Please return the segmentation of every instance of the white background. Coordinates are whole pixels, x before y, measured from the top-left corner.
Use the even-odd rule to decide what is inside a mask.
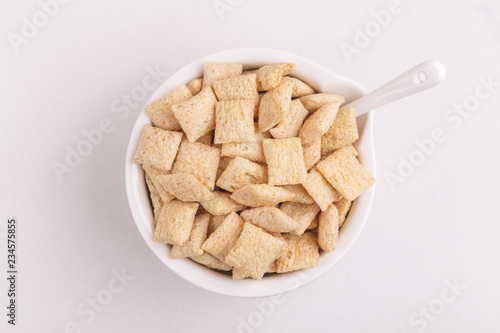
[[[362,29],[374,19],[369,12],[387,8],[389,1],[231,1],[233,9],[219,15],[214,7],[219,1],[171,1],[157,0],[73,1],[61,6],[55,16],[16,49],[9,40],[9,33],[22,36],[23,18],[30,20],[42,9],[36,1],[1,1],[0,10],[0,157],[0,233],[5,233],[8,216],[19,218],[19,303],[17,327],[6,326],[6,283],[1,272],[0,327],[2,332],[64,332],[68,323],[75,322],[79,332],[242,332],[239,320],[253,319],[246,331],[263,332],[443,332],[496,332],[500,331],[499,200],[500,84],[460,124],[444,120],[449,109],[466,101],[472,103],[481,78],[500,82],[500,7],[492,0],[461,1],[401,0],[400,9],[372,40],[349,59],[341,51],[342,43],[353,44],[356,28]],[[378,180],[375,203],[363,233],[346,256],[330,272],[309,285],[289,293],[272,310],[258,310],[268,299],[240,299],[216,295],[187,283],[163,266],[147,247],[137,231],[128,207],[124,184],[124,158],[130,130],[151,90],[121,120],[111,106],[142,83],[148,69],[157,67],[169,74],[191,61],[221,49],[251,46],[270,47],[298,53],[336,72],[359,81],[369,91],[427,58],[442,60],[449,76],[441,86],[377,110],[375,121]],[[97,128],[102,119],[111,119],[114,130],[59,182],[52,163],[64,163],[67,147],[75,149],[87,131]],[[428,139],[435,128],[442,128],[447,138],[409,175],[392,187],[386,179],[386,172],[398,173],[399,160],[418,155],[415,140]],[[135,278],[92,318],[77,314],[77,308],[107,288],[115,272],[123,270]],[[449,295],[446,281],[464,286],[448,305],[439,300],[442,293]],[[0,258],[4,267],[6,257],[5,240],[0,240]],[[419,310],[431,306],[429,318],[418,315]]]

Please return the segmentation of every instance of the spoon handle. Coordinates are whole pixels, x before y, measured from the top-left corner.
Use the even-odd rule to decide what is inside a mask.
[[[446,71],[444,66],[441,62],[433,60],[429,60],[418,65],[409,70],[370,93],[350,103],[341,109],[352,107],[355,109],[356,117],[376,108],[428,89],[437,85],[445,79],[446,75]]]

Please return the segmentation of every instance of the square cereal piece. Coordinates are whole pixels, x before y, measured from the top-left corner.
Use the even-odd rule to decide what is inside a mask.
[[[216,103],[216,125],[215,130],[214,143],[232,143],[251,142],[255,140],[253,116],[254,112],[254,100],[229,100],[227,101],[221,101]]]
[[[212,191],[214,197],[210,200],[201,202],[201,204],[210,214],[215,215],[226,215],[232,212],[238,212],[243,210],[247,207],[235,201],[230,198],[230,193],[218,191]]]
[[[162,98],[146,106],[145,110],[155,127],[173,131],[179,131],[181,127],[174,114],[171,107],[176,104],[187,100],[193,96],[190,90],[187,86],[183,85],[172,91]]]
[[[306,171],[311,169],[320,161],[321,157],[321,138],[319,138],[309,143],[303,144],[302,145],[304,157],[304,162],[306,167]]]
[[[244,221],[239,215],[234,212],[231,212],[222,223],[208,238],[202,245],[202,249],[222,261],[224,261],[227,255],[238,239],[243,229]]]
[[[189,202],[199,202],[212,199],[213,197],[213,193],[191,174],[187,173],[176,173],[167,175],[159,176],[159,181],[163,186],[166,191],[174,196],[179,200]]]
[[[279,123],[283,118],[285,114],[289,112],[291,101],[291,96],[293,85],[290,81],[284,80],[280,85],[264,94],[260,101],[259,108],[259,116],[258,123],[260,132],[264,132],[269,130]]]
[[[349,144],[343,147],[344,148],[350,152],[354,157],[357,157],[359,154],[357,150],[356,149],[353,144]]]
[[[307,95],[314,94],[315,90],[309,85],[299,79],[291,77],[287,78],[287,79],[291,80],[294,86],[293,87],[292,94],[292,98],[296,98],[301,97]]]
[[[338,240],[339,228],[339,215],[336,206],[332,203],[325,211],[321,212],[319,216],[318,235],[318,243],[321,249],[327,252],[334,252]]]
[[[315,140],[320,139],[322,135],[326,133],[333,124],[337,114],[339,107],[339,103],[340,102],[336,101],[331,103],[326,104],[321,107],[308,118],[304,123],[302,127],[299,132],[299,136],[302,140],[303,144],[309,143]]]
[[[254,100],[258,95],[256,78],[256,74],[250,74],[248,75],[243,75],[232,78],[220,80],[213,83],[213,89],[219,101],[231,100],[248,99]]]
[[[228,166],[221,175],[216,183],[218,187],[230,192],[235,192],[246,185],[267,183],[267,167],[261,165],[240,157],[236,157],[231,160]]]
[[[263,139],[269,138],[271,137],[269,132],[256,132],[255,137],[255,142],[243,143],[230,143],[222,145],[221,156],[229,157],[234,158],[238,156],[245,158],[252,161],[259,162],[266,162],[266,161],[262,145]]]
[[[211,216],[209,223],[207,233],[209,237],[219,226],[220,226],[227,216],[228,215],[214,215],[216,216]]]
[[[227,63],[206,62],[204,65],[203,76],[203,88],[210,87],[216,81],[229,78],[235,77],[241,75],[243,70],[243,66],[241,64]]]
[[[306,180],[307,174],[300,138],[287,138],[285,139],[264,139],[263,144],[264,152],[268,166],[268,171],[269,185],[289,185],[302,183]]]
[[[206,187],[211,190],[214,190],[215,182],[220,156],[220,149],[195,142],[183,142],[180,146],[175,162],[172,168],[172,173],[190,173]]]
[[[215,108],[216,98],[211,88],[209,87],[203,89],[196,95],[185,101],[172,106],[172,110],[182,129],[185,133],[187,138],[190,142],[194,142],[204,135],[208,133],[215,128]]]
[[[268,91],[275,88],[279,85],[281,81],[283,76],[295,71],[296,67],[295,63],[271,63],[273,64],[266,65],[258,69],[256,73],[257,82],[259,91]]]
[[[155,187],[163,203],[169,202],[175,199],[175,196],[174,196],[167,191],[160,180],[161,177],[170,173],[170,171],[164,172],[154,169],[154,168],[143,165],[143,168],[145,171],[150,177],[151,181]]]
[[[315,93],[298,98],[302,103],[305,108],[311,113],[315,112],[322,106],[329,103],[335,102],[339,102],[339,106],[346,102],[344,96],[328,93]]]
[[[302,185],[319,206],[322,211],[326,210],[329,205],[336,201],[340,200],[342,196],[323,176],[315,167],[309,173],[306,180]]]
[[[317,204],[304,204],[292,202],[286,202],[281,205],[280,209],[286,214],[291,217],[296,221],[299,226],[290,232],[297,235],[302,235],[310,225],[321,210]]]
[[[265,206],[256,208],[248,209],[241,212],[241,217],[247,222],[251,223],[264,229],[265,231],[273,233],[276,232],[280,233],[284,233],[292,231],[299,227],[298,222],[278,208],[274,207]]]
[[[148,189],[150,193],[150,197],[153,208],[154,223],[155,225],[159,214],[159,212],[163,204],[163,200],[162,200],[156,187],[152,181],[150,176],[145,171],[145,178]]]
[[[209,223],[210,218],[209,214],[196,215],[191,232],[189,238],[183,245],[174,245],[171,250],[171,259],[190,257],[202,255],[205,252],[200,248],[207,238],[207,231]]]
[[[192,79],[188,84],[187,87],[189,89],[193,96],[197,94],[202,90],[203,80],[202,78]]]
[[[255,279],[260,280],[271,264],[277,258],[286,242],[281,239],[270,235],[260,228],[249,223],[245,223],[240,236],[234,246],[226,257],[226,263],[242,271],[247,275]]]
[[[350,144],[356,141],[359,137],[354,108],[350,108],[339,111],[335,119],[333,125],[329,129],[322,137],[322,141],[321,145],[323,154]]]
[[[199,204],[197,203],[189,203],[177,200],[172,201],[164,204],[160,212],[154,232],[154,236],[153,240],[157,242],[175,245],[183,245],[188,240]]]
[[[224,271],[231,271],[232,267],[228,265],[211,255],[207,252],[205,252],[202,254],[203,255],[190,257],[190,259],[209,268]]]
[[[295,184],[297,185],[285,185],[280,187],[284,189],[291,192],[295,195],[295,197],[288,201],[295,202],[306,204],[312,204],[315,202],[314,200],[303,186],[299,184]]]
[[[339,228],[342,227],[346,219],[346,217],[351,207],[352,201],[343,198],[339,201],[334,203],[338,211],[339,217]]]
[[[335,189],[345,198],[352,201],[360,195],[370,186],[375,182],[375,178],[370,174],[348,150],[341,148],[326,159],[318,164],[316,168]]]
[[[133,161],[137,163],[152,167],[161,171],[166,171],[170,170],[178,149],[182,137],[182,133],[169,131],[153,127],[147,123],[143,129],[136,150]]]
[[[285,201],[296,199],[296,195],[292,192],[288,191],[284,188],[263,184],[248,184],[236,191],[231,195],[231,199],[243,205],[253,207],[268,206],[272,206]]]
[[[289,111],[285,113],[282,119],[277,126],[270,130],[271,135],[275,138],[286,138],[297,137],[305,118],[307,117],[309,113],[307,109],[304,108],[300,100],[296,99],[291,101],[290,107]]]
[[[317,240],[317,236],[311,232],[306,232],[300,236],[292,234],[285,234],[284,237],[288,246],[288,251],[280,256],[277,261],[277,273],[282,273],[314,267],[317,267],[319,262],[319,252]]]

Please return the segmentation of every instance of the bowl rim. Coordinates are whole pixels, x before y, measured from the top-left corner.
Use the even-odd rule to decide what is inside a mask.
[[[231,62],[246,63],[238,59],[252,56],[259,59],[271,59],[260,63],[264,64],[279,61],[292,61],[304,64],[327,76],[336,78],[332,82],[341,83],[350,89],[357,90],[358,97],[364,95],[365,91],[358,82],[337,74],[313,61],[296,54],[281,50],[266,48],[234,48],[212,53],[192,61],[171,74],[152,94],[139,113],[132,129],[127,148],[125,164],[125,179],[128,203],[136,226],[148,246],[162,263],[182,278],[201,288],[222,295],[240,297],[261,297],[281,294],[301,287],[315,280],[330,270],[347,252],[356,241],[364,226],[371,210],[375,192],[376,184],[374,184],[354,202],[348,218],[341,230],[341,234],[346,233],[345,229],[349,226],[349,221],[354,213],[358,219],[356,227],[349,230],[350,239],[344,242],[340,236],[336,251],[323,255],[334,255],[334,259],[329,261],[324,267],[319,266],[314,268],[266,277],[259,281],[248,279],[238,281],[226,278],[223,282],[217,283],[218,277],[212,280],[211,275],[216,274],[220,276],[224,275],[195,263],[191,260],[174,260],[169,257],[170,249],[159,249],[166,245],[153,242],[151,233],[144,223],[152,224],[152,219],[148,218],[143,206],[139,204],[140,193],[138,187],[141,183],[138,176],[133,170],[143,169],[132,161],[140,133],[145,123],[150,123],[144,110],[145,106],[158,99],[177,86],[184,84],[197,77],[183,78],[184,82],[179,84],[179,79],[184,73],[200,71],[205,61]],[[356,145],[361,141],[363,152],[359,153],[364,165],[376,178],[376,158],[373,138],[374,116],[372,111],[358,118],[358,128],[361,117],[364,124]],[[354,210],[361,198],[365,207],[363,212]],[[208,284],[197,275],[201,274],[212,282]],[[275,279],[275,283],[269,283],[266,287],[266,281]],[[142,175],[142,187],[146,186]],[[236,282],[239,286],[228,287]],[[281,284],[286,286],[282,288],[276,286]],[[292,75],[300,78],[305,75]],[[298,65],[297,74],[301,72]],[[166,90],[169,85],[174,87]]]

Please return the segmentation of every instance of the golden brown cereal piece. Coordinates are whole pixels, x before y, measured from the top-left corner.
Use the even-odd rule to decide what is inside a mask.
[[[318,243],[321,249],[327,252],[334,252],[338,240],[339,228],[339,215],[336,206],[332,203],[325,211],[320,213],[319,217],[318,234]]]
[[[232,273],[232,279],[235,280],[241,280],[250,277],[250,276],[245,274],[244,271],[241,270],[237,268],[233,268]],[[265,273],[272,273],[276,272],[276,267],[277,265],[276,260],[272,262],[271,263]]]
[[[259,109],[261,100],[264,94],[265,93],[260,93],[255,97],[254,102],[254,118],[258,118],[259,114]]]
[[[269,185],[287,185],[303,183],[306,179],[307,175],[300,138],[288,138],[286,139],[264,139],[263,144],[264,152],[268,166],[268,171]]]
[[[137,163],[152,167],[161,171],[166,171],[170,170],[178,149],[182,137],[182,133],[169,131],[153,127],[147,123],[143,129],[136,150],[133,161]]]
[[[216,103],[216,126],[215,130],[214,143],[232,143],[251,142],[255,140],[253,116],[254,112],[254,100],[228,100],[226,101],[221,101]]]
[[[262,228],[268,232],[275,232],[284,233],[292,231],[298,228],[298,222],[278,208],[274,207],[265,206],[245,210],[241,212],[241,216],[245,221],[253,224]]]
[[[211,255],[207,252],[204,252],[202,255],[198,256],[190,257],[190,259],[209,268],[210,268],[223,271],[230,271],[232,268],[228,265]]]
[[[211,86],[216,81],[229,78],[235,77],[241,75],[243,70],[241,64],[225,63],[206,62],[204,66],[203,77],[203,88]]]
[[[339,229],[343,225],[346,219],[346,217],[351,207],[352,201],[343,198],[339,201],[334,203],[338,211],[339,217]]]
[[[195,217],[195,215],[199,205],[198,203],[190,203],[177,200],[172,201],[164,204],[160,212],[154,232],[154,236],[153,240],[157,242],[175,245],[183,245],[188,240]]]
[[[208,227],[208,232],[207,230],[208,235],[210,235],[220,226],[227,216],[228,215],[214,215],[216,216],[211,216]]]
[[[215,180],[219,163],[220,151],[218,148],[212,147],[196,142],[183,142],[180,146],[175,162],[172,168],[172,173],[190,173],[206,187],[211,190],[213,190],[215,185]]]
[[[213,138],[214,134],[214,131],[211,131],[209,132],[198,139],[197,142],[210,146],[212,145]]]
[[[208,238],[202,245],[202,249],[206,251],[221,261],[225,261],[227,255],[238,239],[243,229],[244,221],[239,215],[234,212],[231,212],[222,223]]]
[[[292,192],[288,191],[284,188],[263,184],[248,184],[236,191],[231,196],[230,198],[243,205],[252,207],[271,206],[275,205],[281,202],[288,201],[296,199],[296,195]]]
[[[283,75],[286,75],[294,71],[295,71],[296,67],[295,63],[275,63],[266,65],[258,69],[256,73],[259,91],[268,91],[277,87],[280,83]]]
[[[307,232],[299,236],[292,234],[285,234],[284,237],[288,246],[288,251],[280,256],[277,261],[277,273],[281,273],[314,267],[317,267],[319,262],[319,252],[317,240],[317,236],[311,232]]]
[[[221,156],[224,156],[234,158],[237,156],[253,161],[258,162],[266,162],[263,149],[262,144],[263,139],[271,137],[269,132],[256,132],[255,137],[256,142],[244,143],[231,143],[222,145]]]
[[[304,162],[307,170],[308,170],[312,169],[321,158],[321,138],[319,138],[307,144],[302,144],[303,151],[304,157]]]
[[[337,149],[350,144],[356,141],[359,137],[354,109],[350,108],[339,111],[332,125],[329,129],[322,137],[322,154],[326,153],[335,149]]]
[[[286,138],[297,137],[299,131],[303,124],[304,120],[309,114],[308,110],[303,107],[301,101],[297,99],[292,101],[291,100],[290,108],[289,112],[286,112],[281,120],[278,125],[270,130],[271,135],[275,138]]]
[[[356,149],[353,144],[350,144],[343,147],[350,152],[354,157],[357,157],[359,154],[357,150]]]
[[[260,132],[264,132],[269,130],[279,123],[283,118],[285,114],[289,112],[290,108],[293,85],[290,81],[284,80],[281,84],[264,94],[260,101],[259,110],[259,116],[258,123]]]
[[[317,228],[319,223],[319,221],[318,216],[316,216],[311,223],[307,228],[307,230],[311,230]]]
[[[245,223],[241,234],[234,246],[226,257],[226,263],[242,271],[247,275],[255,279],[260,280],[272,262],[276,259],[285,243],[282,239],[270,235],[260,228],[249,223]]]
[[[267,167],[261,165],[240,157],[234,157],[229,164],[216,183],[217,186],[229,192],[234,192],[249,184],[258,184],[267,183]]]
[[[292,81],[294,85],[292,93],[292,98],[296,98],[315,93],[315,90],[310,86],[304,82],[299,79],[291,77],[287,79]]]
[[[201,204],[210,214],[215,215],[226,215],[232,212],[238,212],[244,210],[246,206],[236,202],[230,198],[230,193],[218,191],[212,191],[213,195],[214,195],[213,199],[206,201],[201,202]]]
[[[315,167],[309,173],[305,182],[302,184],[309,194],[315,201],[320,207],[322,211],[326,210],[329,205],[331,205],[335,201],[341,200],[342,196],[322,175]]]
[[[281,205],[280,209],[286,214],[291,217],[296,221],[299,226],[290,232],[297,235],[303,234],[310,225],[316,216],[320,211],[320,207],[316,204],[304,204],[292,202],[286,202]]]
[[[173,105],[172,110],[187,138],[190,142],[194,142],[204,135],[208,133],[215,128],[215,108],[216,98],[211,88],[209,87],[203,89],[200,93],[183,102]]]
[[[229,157],[221,157],[219,161],[218,169],[217,171],[216,180],[218,180],[222,174],[229,165],[233,158]]]
[[[150,193],[150,196],[153,207],[154,224],[156,224],[156,221],[158,217],[160,209],[163,204],[163,201],[160,196],[159,193],[151,179],[151,177],[145,171],[145,178],[148,189]]]
[[[155,127],[161,128],[166,130],[177,131],[181,129],[180,125],[175,117],[171,107],[176,104],[187,100],[193,96],[189,89],[184,84],[172,91],[162,98],[146,106],[145,110]]]
[[[173,195],[179,200],[189,202],[193,201],[197,202],[209,200],[213,198],[213,193],[191,174],[187,173],[176,173],[167,175],[159,176],[159,182],[163,185],[165,190],[169,193]]]
[[[189,89],[193,96],[197,94],[202,90],[203,80],[204,79],[199,78],[198,79],[194,79],[189,82],[187,86],[188,90]]]
[[[284,189],[291,192],[295,194],[295,197],[288,201],[296,202],[306,204],[312,204],[315,202],[314,200],[303,186],[299,184],[295,184],[297,185],[288,185],[280,186]]]
[[[329,103],[335,102],[339,102],[339,105],[341,105],[345,102],[345,98],[343,96],[334,94],[326,93],[315,93],[317,94],[312,94],[304,96],[299,98],[305,108],[311,113],[316,111],[322,106]]]
[[[201,215],[197,215],[194,221],[189,238],[183,245],[173,245],[171,252],[171,259],[190,257],[202,255],[205,252],[200,248],[207,238],[207,231],[209,223],[210,218],[210,214],[205,214]]]
[[[336,101],[331,103],[326,104],[321,107],[308,118],[304,123],[302,127],[299,132],[299,136],[302,140],[303,144],[309,143],[317,139],[320,139],[322,135],[326,133],[333,124],[339,108],[339,103],[340,102]]]
[[[360,195],[370,186],[375,182],[375,178],[371,175],[347,149],[341,148],[335,152],[325,160],[319,163],[316,168],[335,189],[345,198],[352,201]]]
[[[175,196],[174,196],[167,191],[160,180],[161,177],[170,173],[170,171],[163,172],[155,169],[154,168],[143,165],[143,167],[146,172],[150,177],[152,182],[161,198],[163,203],[169,202],[175,199]]]
[[[256,74],[250,74],[248,75],[243,75],[232,78],[220,80],[213,83],[213,89],[219,101],[231,100],[248,99],[254,100],[258,95],[256,78]]]

